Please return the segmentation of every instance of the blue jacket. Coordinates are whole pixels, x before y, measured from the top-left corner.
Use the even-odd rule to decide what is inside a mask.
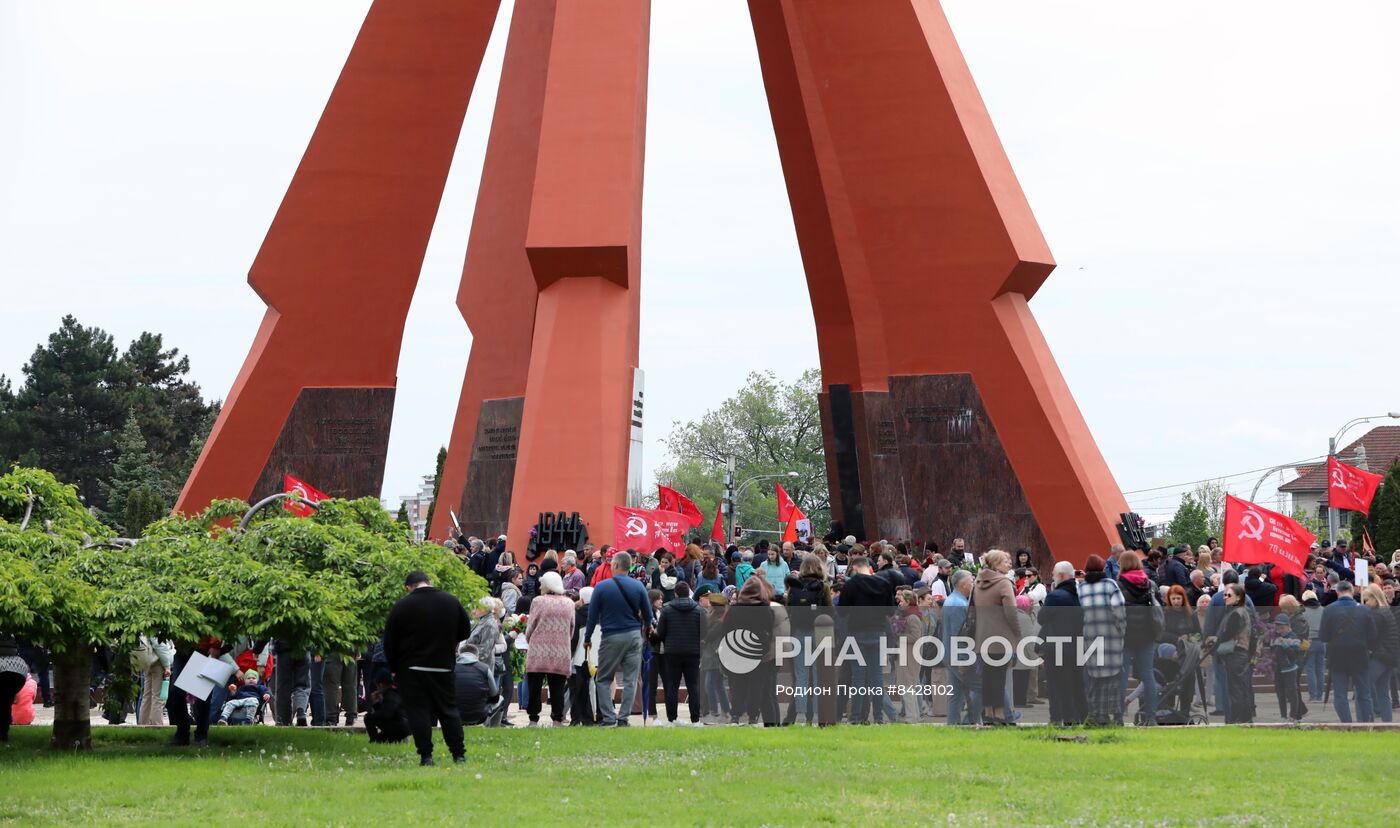
[[[946,653],[951,653],[952,639],[959,634],[967,615],[969,605],[966,597],[955,590],[944,600],[942,614],[942,639]]]
[[[1185,591],[1191,587],[1190,572],[1186,564],[1173,555],[1163,565],[1160,569],[1159,584],[1165,586],[1180,585]]]
[[[591,640],[594,627],[600,627],[603,636],[639,631],[644,621],[648,626],[655,624],[646,587],[632,577],[618,576],[605,580],[595,588],[588,605],[588,617],[584,640]]]

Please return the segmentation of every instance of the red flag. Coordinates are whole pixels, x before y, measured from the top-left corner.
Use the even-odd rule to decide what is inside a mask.
[[[664,548],[676,555],[684,550],[684,534],[692,526],[688,517],[677,512],[662,510],[651,510],[614,506],[614,545],[622,549],[631,549],[650,553],[659,548]]]
[[[792,519],[792,513],[796,509],[796,505],[780,483],[776,484],[776,490],[778,505],[778,513],[779,521],[783,523],[789,523]]]
[[[284,476],[284,493],[299,495],[301,499],[310,503],[316,503],[323,500],[330,499],[330,496],[320,491],[304,481],[288,474]],[[288,499],[283,502],[284,508],[300,517],[307,517],[315,513],[315,509],[295,500]]]
[[[658,510],[681,513],[691,518],[691,526],[699,526],[703,521],[703,515],[694,502],[689,498],[670,487],[658,484],[659,501]]]
[[[1290,517],[1227,494],[1225,509],[1223,535],[1224,543],[1222,557],[1227,562],[1254,564],[1272,563],[1285,573],[1306,578],[1304,565],[1315,537]]]
[[[717,508],[710,538],[716,542],[722,547],[725,545],[725,540],[722,515],[722,510],[718,505]]]
[[[1383,481],[1383,475],[1371,473],[1340,462],[1334,457],[1328,457],[1328,505],[1332,508],[1368,513],[1376,491]]]

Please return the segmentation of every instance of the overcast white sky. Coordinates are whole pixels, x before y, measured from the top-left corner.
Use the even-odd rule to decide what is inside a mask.
[[[1132,491],[1249,470],[1325,453],[1327,436],[1353,417],[1400,408],[1395,355],[1400,264],[1400,49],[1400,5],[1388,0],[1182,0],[1124,3],[1111,0],[947,0],[943,3],[1060,268],[1031,305],[1121,487]],[[367,0],[100,3],[0,0],[0,372],[13,376],[65,312],[111,331],[123,345],[142,330],[157,331],[191,357],[194,377],[212,397],[226,395],[264,310],[244,279],[368,7]],[[665,457],[660,437],[734,391],[748,371],[771,368],[787,379],[818,363],[812,319],[747,13],[743,0],[654,0],[644,226],[642,367],[647,370],[647,476]],[[497,83],[510,2],[506,0],[469,112],[407,327],[384,494],[408,494],[447,438],[471,338],[453,306]],[[1180,490],[1129,496],[1143,514],[1171,513]],[[1256,477],[1229,481],[1247,495]]]

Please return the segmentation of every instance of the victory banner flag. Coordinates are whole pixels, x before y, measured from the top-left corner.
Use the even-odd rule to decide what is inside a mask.
[[[662,547],[676,555],[684,550],[684,533],[692,527],[689,518],[681,513],[663,510],[651,510],[614,506],[614,547],[651,553]]]
[[[310,503],[316,503],[331,497],[303,481],[289,474],[284,476],[284,493],[298,495],[301,499]],[[317,510],[303,503],[289,499],[283,502],[284,508],[300,517],[309,517]]]
[[[1334,457],[1328,457],[1328,505],[1333,508],[1359,512],[1367,515],[1376,491],[1384,480],[1383,475],[1371,473],[1341,462]]]
[[[792,514],[796,509],[796,504],[779,482],[776,486],[776,491],[778,506],[778,516],[781,523],[789,523],[792,519]]]
[[[1315,537],[1290,517],[1227,494],[1224,518],[1223,539],[1223,560],[1234,563],[1255,564],[1273,564],[1285,573],[1306,579],[1305,562]]]
[[[718,506],[717,509],[710,537],[714,541],[722,547],[725,545],[725,541],[722,515],[722,511]]]
[[[694,502],[689,498],[670,487],[658,484],[658,493],[659,497],[658,510],[681,513],[691,519],[691,526],[700,526],[703,522],[703,515]]]

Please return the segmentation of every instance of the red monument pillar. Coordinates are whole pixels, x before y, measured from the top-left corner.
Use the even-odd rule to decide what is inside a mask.
[[[442,539],[451,535],[451,513],[456,512],[464,534],[490,538],[507,530],[536,314],[537,284],[526,253],[526,235],[530,220],[555,11],[555,0],[534,0],[517,4],[513,16],[457,304],[474,336],[429,536]]]
[[[254,499],[282,490],[283,473],[292,473],[335,497],[379,496],[382,482],[403,326],[470,96],[498,9],[498,0],[380,0],[371,6],[319,123],[249,275],[249,282],[269,308],[250,352],[175,508],[194,513],[218,497]]]
[[[822,407],[833,515],[857,536],[948,540],[960,534],[976,552],[997,545],[1078,560],[1118,539],[1112,523],[1127,507],[1026,305],[1055,266],[937,0],[749,0],[762,68],[814,308],[825,387]]]
[[[525,246],[539,292],[508,531],[510,548],[522,553],[540,511],[579,511],[596,543],[610,541],[612,506],[625,503],[632,382],[638,355],[641,214],[650,0],[558,0],[541,119],[538,157]]]

